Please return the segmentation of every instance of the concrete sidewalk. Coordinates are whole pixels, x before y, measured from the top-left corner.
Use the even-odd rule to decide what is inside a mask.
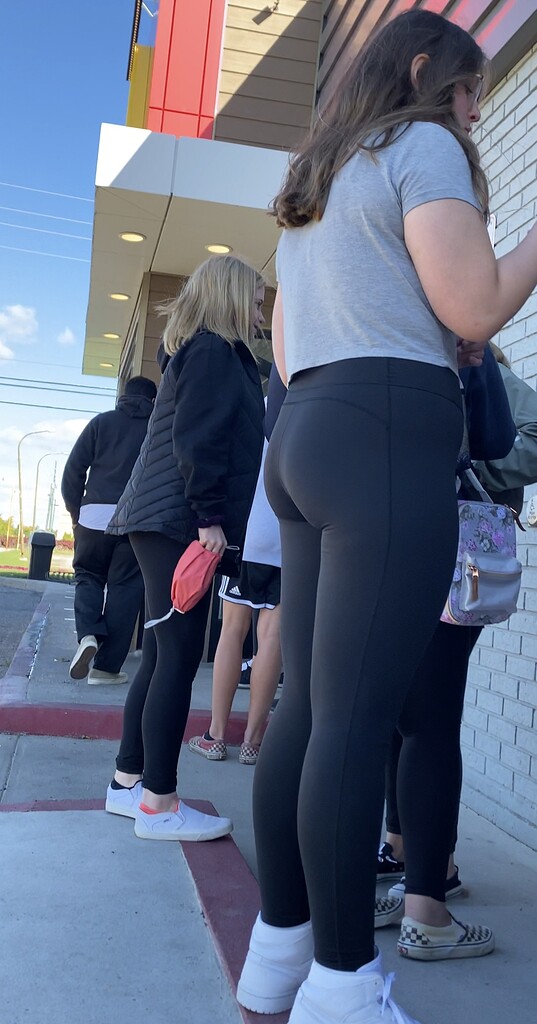
[[[70,1020],[116,1024],[213,1023],[268,1019],[240,1012],[232,994],[257,906],[250,801],[254,769],[239,764],[234,746],[227,762],[209,762],[183,748],[179,766],[181,796],[188,800],[208,802],[235,821],[234,837],[203,844],[144,843],[134,839],[131,820],[104,815],[102,808],[117,749],[116,739],[34,734],[29,730],[0,737],[0,821],[3,866],[0,883],[0,975],[3,997],[2,1024],[49,1024]],[[376,933],[387,970],[396,970],[395,998],[423,1024],[453,1024],[454,1019],[482,1024],[535,1024],[537,985],[535,973],[537,867],[535,854],[468,810],[462,810],[457,858],[468,895],[449,904],[457,918],[492,925],[497,937],[497,952],[480,960],[425,964],[401,960],[395,953],[397,928]],[[5,679],[0,682],[0,710],[21,701],[23,692],[38,725],[40,705],[47,705],[62,723],[65,707],[119,710],[128,687],[95,687],[69,681],[67,672],[74,645],[71,587],[60,584],[39,584],[42,623],[31,622]],[[210,669],[203,665],[195,684],[193,706],[201,722],[210,704]],[[31,638],[40,635],[39,647],[29,682],[21,673],[30,662]],[[244,712],[248,694],[238,691],[238,708]],[[128,671],[135,672],[137,659],[129,655]],[[272,1024],[283,1024],[287,1015],[270,1018]]]

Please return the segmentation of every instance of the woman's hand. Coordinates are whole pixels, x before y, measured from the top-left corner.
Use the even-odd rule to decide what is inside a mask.
[[[209,551],[217,553],[221,556],[227,546],[226,537],[220,525],[215,525],[198,529],[199,539],[200,544]]]
[[[470,341],[460,338],[457,342],[457,359],[459,368],[481,366],[484,356],[485,349],[488,343],[487,341],[479,342]]]

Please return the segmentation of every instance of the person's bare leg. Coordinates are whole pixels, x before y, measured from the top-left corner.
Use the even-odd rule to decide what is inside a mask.
[[[175,811],[179,799],[176,792],[163,795],[155,794],[144,788],[143,790],[142,801],[146,806],[156,811]],[[133,775],[116,770],[114,774],[114,780],[124,787],[130,788],[143,778],[141,775]]]
[[[136,782],[141,781],[143,775],[139,774],[130,774],[117,770],[114,772],[114,780],[120,785],[127,788],[130,788],[136,784]]]
[[[209,733],[213,739],[223,740],[235,694],[241,674],[243,644],[248,632],[252,616],[252,609],[248,606],[235,604],[224,599],[222,629],[215,655],[213,674],[212,705],[212,715]]]
[[[276,690],[281,672],[280,623],[280,605],[273,609],[260,609],[257,626],[257,652],[252,665],[250,681],[250,700],[247,725],[244,736],[245,742],[257,745],[261,743],[264,727]]]
[[[438,901],[430,897],[408,894],[405,898],[405,915],[423,924],[430,925],[436,927],[442,927],[450,925],[452,920],[450,915],[446,908],[445,903]]]

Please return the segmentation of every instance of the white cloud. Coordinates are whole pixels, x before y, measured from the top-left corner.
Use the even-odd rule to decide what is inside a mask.
[[[3,342],[0,337],[0,360],[8,360],[14,358],[14,352]]]
[[[61,451],[68,453],[91,418],[88,414],[86,418],[69,419],[62,421],[43,420],[27,426],[31,434],[31,439],[28,443],[33,449],[48,450],[52,447]],[[0,449],[5,450],[4,462],[9,462],[8,452],[13,455],[13,460],[16,461],[16,447],[21,437],[25,431],[17,427],[7,427],[0,430]]]
[[[75,343],[76,339],[74,334],[72,330],[67,326],[66,326],[62,332],[57,336],[57,340],[59,344],[66,345],[70,345]]]
[[[4,306],[0,313],[0,330],[2,334],[12,339],[31,339],[38,333],[38,325],[35,308],[29,307],[18,304],[14,305]]]

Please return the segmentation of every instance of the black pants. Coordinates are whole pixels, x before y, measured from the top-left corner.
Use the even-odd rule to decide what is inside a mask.
[[[435,891],[435,877],[428,877],[427,868],[431,845],[439,843],[443,851],[445,844],[445,828],[440,835],[430,834],[438,818],[429,815],[429,804],[439,804],[443,812],[443,824],[451,831],[450,852],[454,851],[457,840],[457,824],[462,778],[462,761],[460,751],[460,728],[463,710],[469,658],[481,632],[481,627],[460,627],[440,622],[418,668],[400,720],[391,740],[386,770],[386,825],[389,832],[400,835],[402,831],[398,812],[397,791],[399,767],[403,780],[407,772],[406,758],[411,766],[420,763],[427,766],[426,779],[429,789],[427,806],[416,806],[411,809],[410,828],[417,828],[420,844],[411,860],[419,872],[417,880],[423,889],[416,889],[412,880],[405,879],[406,891],[444,900],[444,890]]]
[[[263,919],[273,926],[288,927],[312,919],[316,960],[328,967],[352,971],[373,959],[376,864],[384,797],[384,771],[390,741],[421,658],[436,628],[452,575],[458,531],[454,475],[462,428],[458,377],[447,369],[407,360],[378,359],[348,360],[301,373],[291,384],[271,439],[266,466],[266,492],[280,520],[282,541],[282,641],[285,687],[262,747],[254,782],[254,819]],[[429,766],[419,764],[401,788],[400,811],[406,835],[405,815]],[[448,850],[436,867],[444,879]]]
[[[89,529],[79,524],[75,527],[73,564],[76,585],[74,601],[75,623],[78,640],[87,635],[93,635],[101,642],[94,660],[94,667],[100,670],[115,673],[119,672],[128,653],[143,594],[143,581],[139,566],[128,538],[108,535],[101,531]]]
[[[131,685],[125,704],[122,739],[116,763],[118,770],[131,774],[143,774],[144,786],[154,793],[164,795],[175,791],[177,784],[177,765],[190,705],[192,684],[202,657],[210,600],[210,590],[199,603],[186,614],[175,613],[166,621],[144,632],[140,667]],[[171,606],[170,590],[175,567],[186,546],[158,533],[135,533],[130,535],[131,542],[141,567],[146,590],[146,610],[149,618],[158,618],[166,614]]]

